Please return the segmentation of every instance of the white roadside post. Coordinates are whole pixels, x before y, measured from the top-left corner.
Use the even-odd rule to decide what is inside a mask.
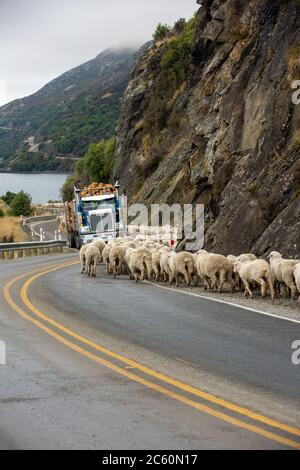
[[[43,230],[44,229],[40,228],[40,240],[42,243],[43,239]]]
[[[55,242],[57,239],[57,230],[55,230]]]
[[[45,241],[46,237],[44,229],[43,232],[43,241]]]
[[[59,228],[58,230],[58,237],[61,242],[62,239],[61,231]]]
[[[0,341],[0,365],[6,365],[6,345],[4,341]]]

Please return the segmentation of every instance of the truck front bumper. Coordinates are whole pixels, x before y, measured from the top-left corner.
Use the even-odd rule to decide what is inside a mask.
[[[80,238],[81,245],[84,245],[88,243],[91,243],[97,240],[101,239],[107,242],[110,240],[116,239],[118,234],[114,231],[115,232],[107,232],[103,233],[91,234],[81,235]],[[120,237],[124,237],[124,232],[120,232],[118,235]]]

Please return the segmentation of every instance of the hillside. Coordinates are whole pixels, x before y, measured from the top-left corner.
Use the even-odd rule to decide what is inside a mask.
[[[128,84],[129,76],[140,53],[137,49],[121,49],[119,50],[105,50],[94,59],[62,75],[48,84],[34,95],[10,103],[0,108],[0,170],[24,171],[67,170],[73,167],[75,160],[82,156],[91,142],[111,137],[114,133],[119,112],[120,101]]]
[[[293,82],[300,79],[300,2],[296,0],[254,0],[247,2],[236,0],[198,0],[202,5],[193,20],[181,25],[164,39],[155,43],[138,62],[125,95],[117,135],[117,149],[115,174],[131,201],[151,203],[206,203],[206,247],[212,251],[236,254],[254,249],[258,254],[267,253],[272,247],[290,255],[300,254],[300,106],[292,103]]]

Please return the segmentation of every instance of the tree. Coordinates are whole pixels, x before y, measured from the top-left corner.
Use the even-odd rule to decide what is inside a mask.
[[[64,202],[68,201],[72,201],[74,197],[74,186],[79,186],[81,182],[81,178],[79,177],[73,176],[69,176],[61,189],[61,194]]]
[[[179,18],[181,19],[177,20],[174,26],[174,30],[176,34],[181,34],[184,30],[187,24],[185,18]]]
[[[108,140],[103,140],[98,143],[94,143],[90,145],[88,150],[83,159],[79,161],[77,165],[76,170],[77,175],[87,175],[91,181],[102,182],[109,182],[111,178],[113,167],[114,161],[115,139],[113,138]]]
[[[10,214],[14,216],[19,216],[21,215],[26,216],[30,215],[32,210],[31,205],[31,200],[32,202],[31,196],[23,191],[21,191],[14,197],[10,205]]]
[[[166,24],[159,23],[156,28],[155,33],[154,31],[153,37],[155,41],[163,40],[167,35],[170,32],[171,28]]]
[[[10,205],[12,201],[16,195],[17,194],[9,191],[8,190],[4,196],[1,196],[1,199],[8,205]]]

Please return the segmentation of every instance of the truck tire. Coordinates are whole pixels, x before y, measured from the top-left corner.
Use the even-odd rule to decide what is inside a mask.
[[[76,236],[75,241],[75,246],[77,250],[80,250],[81,246],[80,239],[78,236]]]
[[[68,246],[71,248],[76,248],[76,243],[75,238],[73,233],[68,233]]]

